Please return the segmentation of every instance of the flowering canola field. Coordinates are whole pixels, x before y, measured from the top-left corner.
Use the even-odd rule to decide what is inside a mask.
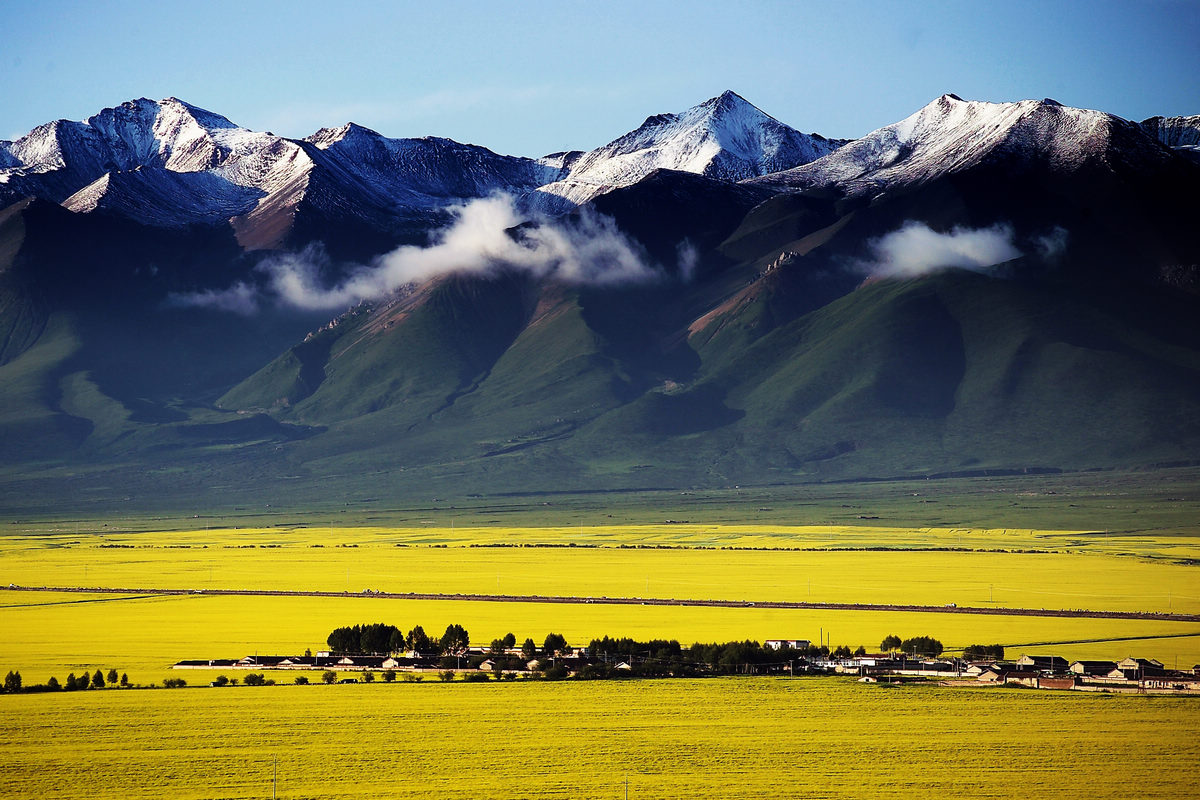
[[[1135,537],[1064,531],[685,525],[536,528],[355,528],[315,527],[129,532],[75,526],[71,531],[13,526],[0,540],[0,585],[137,588],[350,591],[345,598],[84,595],[46,592],[0,592],[0,626],[7,642],[0,669],[20,669],[27,684],[110,666],[129,671],[134,682],[159,682],[176,660],[298,653],[320,649],[332,628],[372,620],[437,632],[450,623],[463,624],[478,644],[511,632],[539,640],[553,630],[577,645],[603,635],[677,638],[682,642],[796,637],[874,649],[886,634],[935,636],[951,648],[977,643],[1004,643],[1010,655],[1051,650],[1069,658],[1119,659],[1135,653],[1187,668],[1200,662],[1200,624],[1163,621],[956,615],[927,613],[584,604],[578,605],[380,599],[361,595],[362,590],[448,594],[467,593],[943,605],[1200,613],[1200,567],[1185,560],[1200,549],[1192,536]],[[843,549],[885,546],[896,550]]]
[[[1200,760],[1200,705],[1187,698],[1102,696],[1003,689],[875,688],[838,679],[729,678],[694,681],[468,684],[437,683],[130,691],[114,690],[0,697],[1,797],[114,799],[270,798],[276,758],[279,798],[540,798],[623,798],[629,798],[866,797],[919,794],[939,797],[1010,798],[1182,798],[1195,796],[1195,766]]]
[[[949,604],[1041,608],[1200,613],[1200,572],[1195,564],[1180,561],[1200,555],[1191,539],[1181,537],[1108,539],[1102,535],[1064,532],[910,529],[772,528],[661,525],[571,529],[415,529],[308,528],[132,533],[14,533],[0,538],[0,585],[196,589],[227,589],[459,593],[940,605]],[[896,550],[845,550],[886,545]]]

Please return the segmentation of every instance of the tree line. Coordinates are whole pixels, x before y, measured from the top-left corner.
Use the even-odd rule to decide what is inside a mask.
[[[77,676],[72,672],[62,684],[54,675],[44,684],[24,685],[20,671],[10,671],[6,674],[3,687],[4,693],[55,691],[72,691],[94,689],[102,689],[106,686],[131,687],[127,673],[118,674],[116,668],[111,668],[106,674],[99,668],[92,674],[85,672]]]
[[[369,623],[335,628],[326,639],[330,651],[338,654],[383,656],[413,651],[422,656],[458,657],[467,651],[471,642],[469,632],[460,624],[450,623],[438,639],[429,636],[421,625],[416,625],[406,633],[399,627],[383,623]],[[551,655],[565,651],[569,645],[561,634],[549,633],[540,646],[531,638],[526,638],[521,646],[521,655],[528,660],[541,655]],[[489,651],[493,656],[504,656],[516,647],[517,637],[510,631],[506,636],[491,640]]]

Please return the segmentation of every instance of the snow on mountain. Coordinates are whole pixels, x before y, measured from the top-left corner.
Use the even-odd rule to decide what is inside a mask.
[[[62,120],[42,125],[14,142],[0,142],[0,207],[29,195],[44,197],[83,214],[106,209],[158,227],[231,221],[239,234],[257,228],[249,237],[258,246],[273,246],[288,227],[299,205],[306,202],[335,217],[351,216],[386,229],[389,217],[410,208],[431,208],[497,191],[526,191],[558,178],[563,169],[550,162],[499,155],[485,148],[436,138],[390,139],[353,123],[320,131],[300,142],[241,128],[221,116],[173,98],[157,102],[142,98],[105,110],[80,123]],[[257,224],[269,218],[268,234]]]
[[[1141,127],[1154,138],[1184,156],[1200,163],[1200,115],[1168,117],[1156,116],[1140,122]]]
[[[1170,159],[1170,155],[1144,134],[1136,124],[1104,112],[1066,107],[1052,100],[999,103],[967,101],[948,93],[901,121],[879,129],[818,160],[753,182],[782,188],[839,187],[845,194],[873,196],[886,189],[919,184],[985,163],[1036,159],[1052,168],[1073,169],[1089,162],[1133,161]]]
[[[0,190],[0,204],[32,193],[82,212],[106,208],[158,226],[218,221],[227,211],[242,209],[264,190],[262,178],[270,174],[272,165],[290,148],[280,138],[239,128],[227,119],[174,98],[156,102],[142,98],[103,111],[82,122],[60,120],[40,126],[14,142],[0,142],[5,187]],[[194,173],[206,173],[206,179],[186,179],[179,176]],[[144,198],[135,196],[138,191],[146,191]]]
[[[382,187],[402,205],[437,205],[464,198],[479,197],[497,190],[527,190],[555,180],[562,170],[532,159],[499,155],[486,148],[435,137],[391,139],[365,127],[349,123],[338,128],[324,128],[306,139],[347,172],[372,185]]]
[[[211,171],[180,172],[139,166],[129,171],[109,172],[63,201],[62,206],[78,213],[89,213],[101,209],[160,227],[181,227],[196,223],[216,224],[252,210],[264,193],[252,187],[239,186]]]
[[[735,93],[728,91],[679,114],[662,114],[650,117],[637,129],[601,147],[562,163],[570,171],[563,179],[541,187],[527,199],[530,206],[549,212],[568,210],[610,190],[634,184],[657,169],[680,170],[732,182],[776,172],[807,163],[837,150],[845,141],[803,134],[772,118]]]

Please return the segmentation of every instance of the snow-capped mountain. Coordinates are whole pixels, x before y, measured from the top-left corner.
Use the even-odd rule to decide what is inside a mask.
[[[1200,162],[1200,115],[1170,117],[1154,116],[1141,122],[1141,127],[1160,142],[1194,161]]]
[[[1087,165],[1118,162],[1163,164],[1171,158],[1170,152],[1155,143],[1137,124],[1100,111],[1066,107],[1052,100],[999,103],[965,101],[953,94],[943,95],[904,120],[879,129],[818,160],[756,181],[764,185],[791,188],[836,187],[849,196],[873,196],[884,190],[916,185],[985,164],[1007,161],[1043,164],[1053,169],[1072,170]]]
[[[530,206],[552,211],[572,208],[613,189],[631,185],[658,169],[680,170],[732,182],[785,170],[825,156],[845,144],[845,140],[831,140],[816,134],[803,134],[766,114],[732,91],[727,91],[679,114],[660,114],[648,118],[640,127],[601,147],[581,155],[561,154],[567,173],[563,179],[539,188],[529,199]]]
[[[352,122],[337,128],[324,128],[304,140],[313,145],[343,169],[371,185],[389,186],[405,204],[433,203],[438,200],[477,197],[499,189],[523,188],[541,185],[559,178],[562,169],[532,159],[501,157],[482,147],[461,144],[449,139],[433,137],[406,139],[391,139]]]
[[[29,196],[37,196],[82,213],[104,210],[155,226],[230,223],[246,247],[273,247],[285,239],[299,210],[305,204],[332,221],[351,219],[385,230],[412,209],[430,209],[500,189],[521,193],[560,177],[561,169],[548,162],[498,155],[485,148],[441,139],[390,139],[355,124],[323,129],[305,140],[294,140],[238,127],[226,118],[173,98],[157,102],[141,98],[106,110],[80,123],[62,120],[42,125],[16,141],[0,141],[0,207]]]

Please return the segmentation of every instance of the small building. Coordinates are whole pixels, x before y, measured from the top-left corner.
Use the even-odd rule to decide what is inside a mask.
[[[1022,655],[1020,659],[1017,660],[1016,665],[1021,668],[1029,669],[1054,673],[1067,671],[1068,663],[1064,658],[1057,656]]]
[[[1117,663],[1117,667],[1123,670],[1161,670],[1165,667],[1163,663],[1154,659],[1146,659],[1129,657]]]
[[[632,665],[627,662],[623,661],[614,665],[613,668],[615,670],[628,671],[632,671]]]
[[[278,664],[287,658],[283,656],[263,656],[255,655],[245,657],[236,662],[233,666],[240,668],[259,668],[272,669],[277,668]]]
[[[1069,666],[1069,671],[1077,675],[1094,676],[1103,676],[1107,675],[1117,668],[1117,663],[1110,661],[1080,660],[1072,662]]]
[[[1011,665],[992,665],[985,668],[978,674],[977,679],[982,682],[995,683],[1005,683],[1005,678],[1012,670]]]
[[[787,648],[798,650],[806,650],[811,644],[810,640],[798,639],[787,640],[781,639],[767,639],[764,643],[765,648],[778,651]]]
[[[478,669],[482,671],[493,671],[495,668],[495,662],[491,659],[487,659],[479,664]]]
[[[1004,685],[1012,684],[1026,686],[1032,688],[1038,688],[1040,675],[1038,671],[1026,669],[1015,669],[1004,674]]]

